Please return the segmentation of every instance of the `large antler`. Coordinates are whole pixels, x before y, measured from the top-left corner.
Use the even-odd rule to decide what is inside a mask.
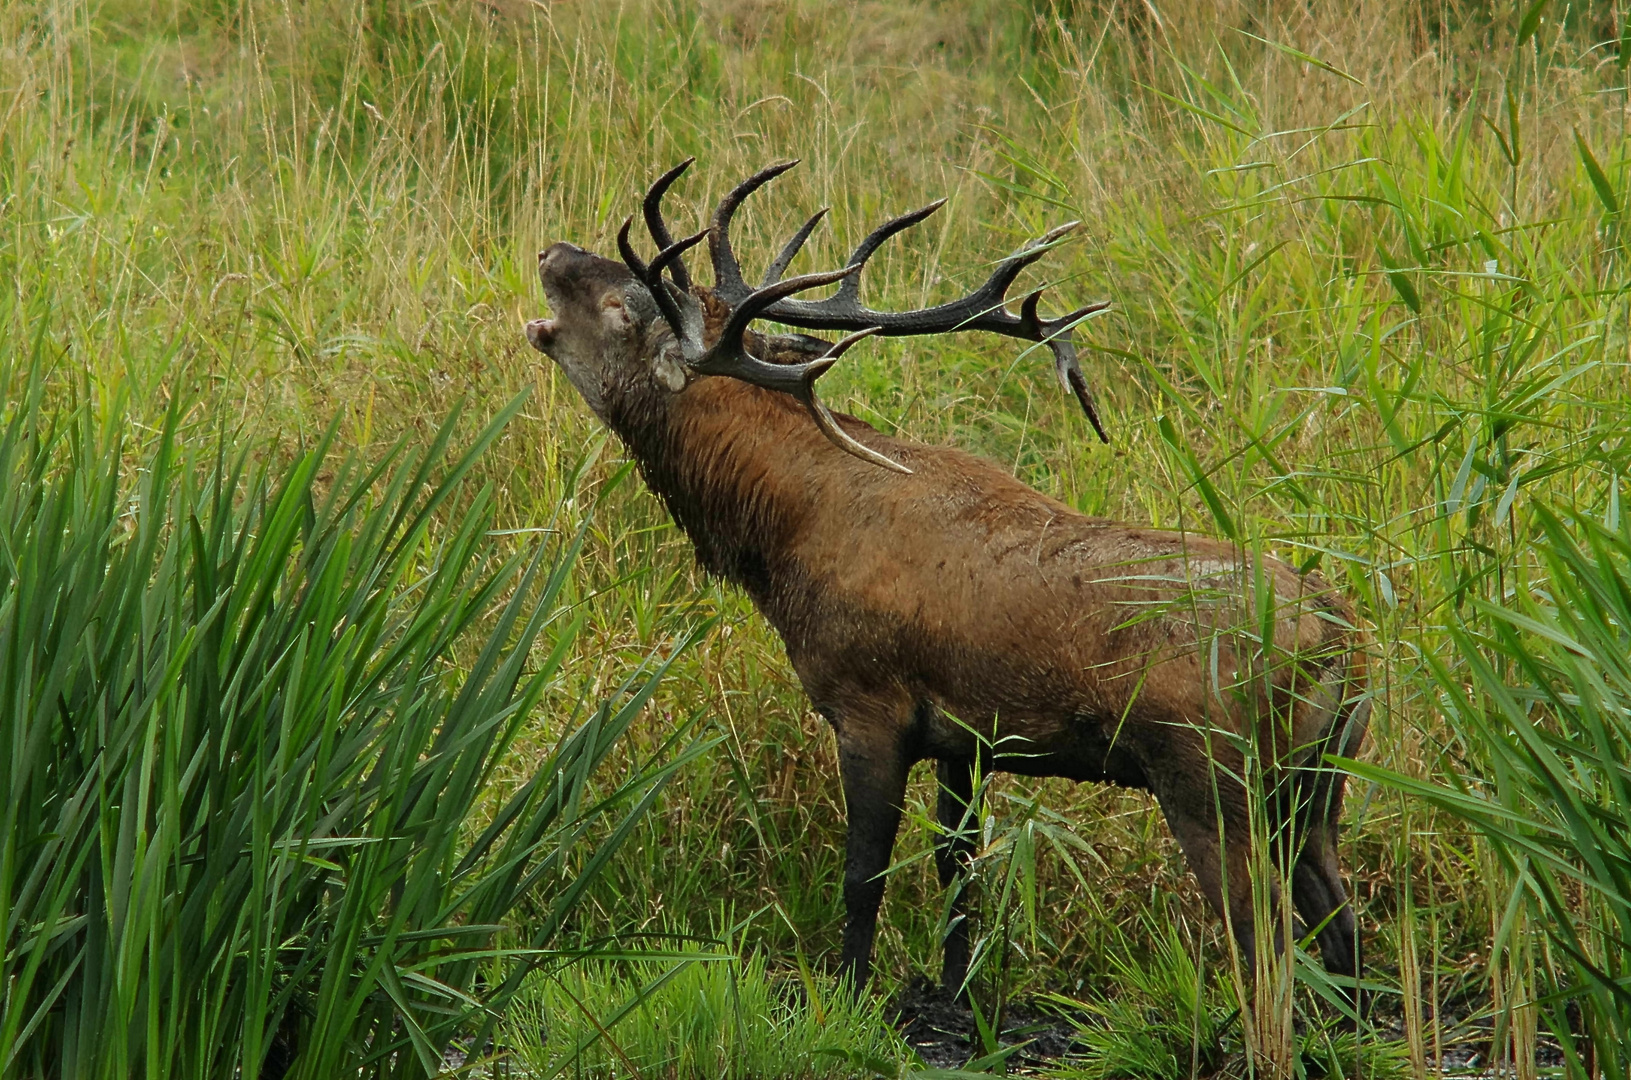
[[[820,430],[841,449],[873,464],[909,475],[911,470],[863,444],[844,431],[815,393],[814,384],[856,342],[878,332],[878,327],[864,327],[833,344],[817,359],[799,364],[770,364],[747,349],[746,333],[752,320],[763,318],[770,307],[801,291],[837,283],[860,269],[855,267],[780,280],[758,290],[749,290],[733,303],[728,321],[711,349],[702,342],[699,313],[677,287],[688,280],[680,256],[710,234],[708,230],[674,242],[660,213],[660,194],[691,164],[689,160],[660,177],[645,200],[645,221],[661,249],[649,265],[643,262],[628,239],[633,217],[626,220],[618,235],[619,251],[627,268],[648,288],[668,324],[674,331],[687,367],[701,374],[729,376],[792,396],[803,405]],[[673,286],[663,279],[665,269],[675,280]]]
[[[945,199],[883,223],[860,242],[843,270],[783,279],[783,274],[828,210],[819,210],[794,233],[768,268],[760,288],[747,286],[730,243],[729,226],[736,210],[757,189],[796,165],[797,160],[770,166],[742,181],[717,205],[710,228],[675,242],[662,216],[661,203],[667,191],[695,160],[691,157],[666,172],[654,182],[643,200],[643,217],[659,252],[649,265],[643,262],[628,239],[633,217],[626,220],[618,236],[620,254],[631,272],[645,284],[676,336],[687,366],[700,373],[726,375],[794,396],[833,443],[864,460],[907,474],[910,470],[862,444],[842,430],[814,392],[814,383],[851,345],[872,334],[911,336],[973,329],[1049,345],[1061,381],[1076,396],[1100,439],[1108,442],[1069,333],[1084,318],[1109,306],[1105,302],[1090,304],[1059,318],[1044,320],[1038,316],[1039,289],[1024,297],[1018,317],[1006,309],[1006,292],[1023,269],[1039,259],[1080,223],[1074,222],[1055,228],[1000,262],[984,284],[960,300],[930,308],[903,312],[877,312],[860,303],[858,278],[866,262],[888,238],[920,222],[944,205]],[[804,329],[852,331],[815,360],[799,364],[770,364],[748,352],[745,334],[751,320],[765,318]],[[680,256],[706,238],[715,274],[714,294],[732,308],[728,323],[712,348],[703,347],[699,312],[687,296],[692,282]],[[819,302],[793,299],[797,293],[837,282],[836,294]]]
[[[1000,262],[984,284],[961,299],[931,308],[902,312],[883,312],[864,307],[859,298],[859,270],[886,240],[925,219],[946,204],[943,199],[879,225],[856,247],[847,264],[858,271],[845,279],[835,295],[821,301],[782,300],[766,309],[765,316],[786,325],[815,330],[850,330],[876,326],[884,336],[912,336],[979,329],[1050,346],[1062,384],[1074,393],[1101,441],[1109,441],[1096,412],[1093,396],[1082,372],[1070,331],[1087,317],[1110,306],[1106,301],[1087,305],[1058,318],[1043,320],[1037,315],[1041,289],[1024,297],[1018,317],[1006,310],[1006,293],[1022,270],[1040,258],[1081,222],[1070,222],[1053,229]],[[716,295],[733,305],[750,293],[729,240],[729,225],[740,204],[753,192],[798,163],[793,160],[768,167],[744,180],[721,201],[715,212],[709,236]],[[768,269],[763,286],[776,283],[828,209],[813,215],[791,238]],[[647,218],[656,239],[662,216],[647,201]],[[658,182],[665,185],[683,169],[684,165]]]

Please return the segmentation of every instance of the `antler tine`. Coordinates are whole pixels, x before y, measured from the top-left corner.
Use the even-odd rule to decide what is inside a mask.
[[[835,364],[838,359],[854,344],[879,332],[881,328],[871,327],[853,333],[833,344],[821,358],[803,365],[802,388],[793,394],[804,406],[819,429],[839,448],[867,462],[906,475],[912,474],[911,469],[864,445],[844,431],[822,401],[815,394],[814,382]]]
[[[894,235],[921,222],[946,204],[947,199],[941,198],[920,209],[889,220],[872,231],[856,248],[847,262],[851,265],[862,266],[883,243]],[[834,296],[827,301],[834,307],[843,306],[839,301],[858,304],[859,276],[845,282]]]
[[[671,287],[662,279],[663,269],[683,269],[682,254],[705,240],[709,231],[704,230],[671,244],[658,254],[649,267],[647,285],[664,316],[673,327],[683,355],[688,358],[700,355],[704,349],[699,326],[687,326],[684,310],[678,300],[688,295],[680,288],[678,280]],[[678,296],[671,294],[670,287]]]
[[[710,254],[715,276],[714,293],[733,306],[746,299],[752,291],[742,277],[740,266],[732,250],[728,233],[731,220],[738,206],[757,189],[798,164],[797,159],[767,167],[752,175],[732,189],[717,206],[713,219],[710,240]]]
[[[818,211],[807,220],[787,243],[766,271],[761,287],[769,286],[779,281],[798,252],[816,227],[829,211],[829,206]]]
[[[653,242],[660,251],[669,248],[675,243],[662,216],[661,203],[668,189],[696,160],[691,156],[665,172],[652,184],[643,201],[643,215]],[[688,270],[683,263],[674,263],[670,269],[670,273],[676,286],[688,293],[692,286]]]
[[[649,270],[654,276],[666,268],[672,272],[681,268],[684,264],[678,259],[684,252],[696,246],[708,237],[709,231],[705,229],[693,235],[668,244],[650,264]]]
[[[800,364],[772,364],[752,355],[746,349],[743,334],[747,321],[733,315],[716,345],[690,366],[701,373],[730,376],[768,389],[788,394],[803,405],[819,429],[840,449],[872,464],[909,476],[912,470],[869,448],[844,431],[815,392],[814,383],[854,344],[879,332],[879,327],[870,327],[853,333],[833,344],[820,358]],[[790,286],[799,289],[829,284],[855,268],[847,268],[840,272],[808,275],[780,283],[774,291]],[[773,290],[757,290],[742,307],[751,304],[757,312],[774,300],[759,295]]]
[[[634,249],[630,240],[629,235],[633,219],[631,215],[625,221],[618,234],[618,243],[620,255],[626,266],[635,277],[643,283],[646,281],[647,266]]]
[[[1073,220],[1054,227],[1033,242],[1025,246],[1022,250],[1033,251],[1040,253],[1050,248],[1065,236],[1079,228],[1083,222],[1079,220]]]
[[[1044,322],[1038,317],[1038,305],[1044,289],[1038,289],[1027,295],[1022,304],[1021,321],[1036,332],[1038,340],[1047,343],[1055,357],[1056,371],[1064,387],[1075,395],[1101,442],[1108,444],[1109,440],[1097,412],[1094,397],[1079,364],[1079,358],[1073,342],[1068,335],[1075,325],[1087,317],[1109,307],[1107,301],[1086,305],[1064,316]]]
[[[1079,364],[1074,344],[1063,338],[1051,344],[1055,352],[1057,368],[1078,400],[1086,416],[1102,443],[1109,444],[1110,440],[1097,413],[1094,397]]]
[[[632,216],[625,220],[618,234],[619,253],[628,269],[647,289],[681,344],[682,352],[689,356],[702,353],[700,341],[687,332],[683,313],[662,276],[665,269],[678,265],[679,256],[702,241],[708,234],[706,230],[665,247],[649,265],[645,264],[634,249],[629,236],[633,220]]]

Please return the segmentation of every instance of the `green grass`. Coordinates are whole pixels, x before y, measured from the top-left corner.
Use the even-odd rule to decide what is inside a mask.
[[[1080,1024],[1081,1054],[1065,1074],[1098,1080],[1125,1075],[1148,1077],[1152,1080],[1180,1080],[1197,1072],[1203,1075],[1215,1073],[1240,1051],[1239,1013],[1225,1007],[1226,995],[1219,979],[1206,977],[1172,922],[1154,931],[1154,948],[1141,956],[1134,941],[1126,941],[1126,953],[1112,959],[1112,974],[1118,990],[1113,997],[1087,1004],[1063,999],[1062,1004],[1081,1007],[1090,1019]],[[1145,927],[1153,927],[1157,919],[1142,920]]]
[[[0,1072],[7,1076],[423,1075],[437,1071],[455,1035],[489,1049],[493,1023],[534,963],[565,946],[582,951],[569,925],[595,875],[687,755],[668,754],[607,784],[600,767],[654,691],[660,670],[639,670],[566,728],[519,786],[498,779],[516,735],[556,684],[578,626],[556,602],[583,537],[505,554],[491,531],[492,486],[466,492],[459,483],[520,403],[514,401],[463,453],[450,450],[457,414],[421,449],[398,447],[375,464],[335,452],[332,437],[290,458],[194,422],[179,395],[150,442],[133,437],[126,423],[48,404],[39,361],[27,369],[0,366],[7,405],[0,437],[0,722],[7,802],[0,839]]]
[[[948,208],[874,259],[863,288],[878,307],[931,303],[979,280],[988,262],[1061,220],[1083,218],[1082,236],[1037,268],[1056,305],[1108,297],[1116,307],[1084,328],[1086,365],[1114,444],[1101,448],[1037,356],[979,337],[867,344],[822,383],[829,400],[886,428],[970,448],[1090,514],[1237,536],[1339,581],[1372,626],[1378,703],[1367,760],[1420,782],[1489,775],[1490,759],[1441,712],[1440,677],[1473,678],[1452,626],[1464,619],[1479,648],[1501,647],[1485,604],[1522,606],[1550,574],[1536,504],[1602,521],[1625,480],[1631,423],[1625,220],[1630,199],[1623,5],[1347,5],[886,3],[834,6],[807,0],[626,0],[622,3],[87,3],[21,0],[0,13],[0,349],[35,341],[60,361],[50,395],[80,387],[97,421],[157,425],[180,390],[249,429],[312,441],[337,416],[340,440],[364,453],[431,433],[457,397],[490,415],[525,387],[534,394],[470,475],[492,486],[497,529],[544,527],[598,430],[562,378],[520,342],[519,321],[540,312],[533,253],[558,238],[605,252],[650,177],[684,156],[700,159],[673,202],[680,223],[698,219],[735,179],[776,158],[805,160],[739,217],[740,249],[755,266],[815,207],[835,205],[802,267],[833,266],[870,223],[944,194]],[[776,641],[739,596],[701,580],[655,501],[631,482],[608,493],[562,597],[585,621],[563,671],[573,693],[615,684],[650,648],[711,613],[718,628],[673,668],[659,709],[635,722],[613,762],[643,762],[694,711],[722,742],[684,773],[595,884],[584,933],[712,926],[722,910],[772,908],[742,943],[776,967],[806,956],[819,972],[837,947],[841,813],[830,737],[804,703]],[[1432,802],[1359,783],[1351,803],[1350,862],[1382,1001],[1421,1074],[1460,1039],[1527,1071],[1536,1034],[1558,1010],[1533,1002],[1571,978],[1537,923],[1504,919],[1522,875],[1471,826]],[[1068,819],[1092,852],[1042,849],[1034,868],[1035,929],[993,910],[986,927],[1024,926],[1006,992],[1113,999],[1126,937],[1154,947],[1138,916],[1165,894],[1190,946],[1216,965],[1224,950],[1157,812],[1141,794],[1006,778],[995,788]],[[941,903],[925,851],[933,781],[919,775],[880,935],[881,992],[935,966]],[[555,746],[561,721],[547,716],[519,732],[503,770],[522,777]],[[568,530],[621,465],[607,444],[559,524]],[[1561,901],[1589,924],[1603,917],[1569,892]],[[1292,1027],[1260,1027],[1288,1059]]]
[[[898,1075],[912,1056],[888,1025],[882,1000],[857,1001],[809,979],[770,976],[764,956],[726,953],[679,961],[591,962],[533,976],[512,1010],[509,1032],[521,1064],[535,1077],[657,1076],[678,1080],[754,1080],[771,1077],[824,1080]]]
[[[1442,662],[1435,667],[1441,709],[1464,753],[1447,780],[1433,785],[1358,762],[1350,766],[1473,823],[1487,837],[1516,886],[1498,935],[1525,944],[1524,919],[1532,919],[1543,935],[1535,962],[1550,993],[1541,1003],[1548,1025],[1586,1038],[1563,1043],[1573,1068],[1595,1067],[1610,1076],[1631,1069],[1631,990],[1631,847],[1627,834],[1627,758],[1631,753],[1631,530],[1615,502],[1603,523],[1584,517],[1567,522],[1541,508],[1538,512],[1540,565],[1504,605],[1479,605],[1480,616],[1454,628],[1454,638],[1468,677]]]
[[[1164,903],[1155,903],[1109,960],[1115,993],[1088,1002],[1055,994],[1046,1000],[1066,1010],[1077,1028],[1076,1050],[1050,1074],[1061,1080],[1109,1080],[1134,1076],[1144,1080],[1181,1080],[1194,1076],[1236,1076],[1250,1073],[1238,999],[1217,971],[1207,971]],[[1400,1078],[1412,1075],[1407,1049],[1401,1041],[1360,1034],[1333,1021],[1340,1015],[1315,1013],[1295,1035],[1290,1063],[1292,1072],[1309,1077],[1347,1077]]]

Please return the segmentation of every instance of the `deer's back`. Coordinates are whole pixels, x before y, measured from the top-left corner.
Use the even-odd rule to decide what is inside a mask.
[[[1276,649],[1308,655],[1341,653],[1347,616],[1331,589],[1271,558],[1255,569],[1233,546],[1209,538],[1089,518],[1021,483],[991,463],[958,450],[890,439],[851,417],[840,418],[851,433],[914,470],[908,477],[886,472],[835,450],[796,410],[762,391],[711,380],[715,394],[697,394],[682,419],[686,439],[706,448],[710,483],[728,474],[746,509],[742,528],[767,535],[765,573],[744,583],[787,644],[790,658],[816,705],[901,696],[967,724],[1043,742],[1086,738],[1090,752],[1120,727],[1161,734],[1173,723],[1236,726],[1248,711],[1262,610],[1272,608]],[[959,739],[962,726],[943,719],[925,738]],[[740,423],[743,411],[759,411],[755,425]],[[1126,718],[1148,718],[1155,724],[1123,725]],[[1291,667],[1279,681],[1291,690]]]
[[[1234,546],[1205,537],[1093,519],[1024,485],[987,461],[951,448],[922,446],[870,434],[856,421],[854,432],[914,470],[910,477],[886,474],[841,455],[822,453],[835,464],[808,493],[819,512],[809,513],[788,549],[787,604],[775,614],[795,665],[818,703],[825,685],[838,694],[901,684],[904,692],[969,725],[999,723],[998,732],[1042,745],[1077,740],[1087,758],[1099,752],[1126,716],[1149,716],[1157,725],[1125,725],[1162,738],[1161,720],[1240,728],[1262,681],[1257,639],[1266,607],[1285,669],[1277,681],[1290,693],[1294,674],[1284,655],[1336,656],[1345,640],[1346,613],[1328,586],[1270,558],[1255,569]],[[960,725],[940,723],[928,738],[961,742]],[[1037,771],[1071,773],[1056,762]]]

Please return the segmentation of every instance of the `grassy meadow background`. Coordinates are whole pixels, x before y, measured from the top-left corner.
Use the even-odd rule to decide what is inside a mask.
[[[698,575],[686,544],[549,362],[524,346],[520,323],[545,312],[534,256],[555,239],[607,253],[650,179],[685,156],[699,160],[668,201],[675,228],[689,231],[735,181],[772,160],[803,159],[738,215],[736,247],[751,269],[816,207],[835,208],[798,265],[834,267],[873,223],[944,195],[947,207],[872,259],[863,287],[874,307],[925,306],[971,287],[1020,242],[1068,219],[1085,226],[1030,274],[1057,310],[1103,297],[1115,306],[1077,331],[1112,445],[1101,446],[1042,356],[984,336],[868,342],[823,381],[825,399],[885,429],[982,453],[1085,513],[1233,537],[1340,582],[1373,629],[1376,706],[1366,761],[1392,776],[1351,782],[1346,851],[1395,1070],[1422,1076],[1474,1054],[1535,1076],[1537,1038],[1559,1024],[1600,1043],[1560,1062],[1580,1076],[1625,1061],[1603,1019],[1624,1008],[1626,909],[1565,857],[1549,872],[1519,821],[1562,789],[1501,787],[1518,769],[1479,739],[1485,688],[1573,671],[1571,656],[1611,657],[1626,629],[1605,580],[1602,648],[1525,661],[1556,605],[1590,615],[1592,588],[1567,602],[1566,575],[1625,566],[1624,477],[1631,461],[1631,313],[1626,302],[1631,149],[1623,3],[1352,3],[712,0],[10,1],[0,6],[0,335],[9,410],[28,354],[47,358],[44,395],[155,438],[178,399],[182,442],[222,431],[293,456],[334,425],[336,444],[377,459],[399,438],[426,445],[462,399],[472,433],[524,390],[531,394],[469,475],[492,486],[489,530],[500,547],[547,528],[588,531],[559,601],[584,621],[497,772],[493,807],[541,762],[575,703],[611,694],[647,658],[713,618],[611,755],[632,777],[693,717],[714,744],[678,774],[593,885],[571,933],[728,941],[753,970],[819,1007],[839,940],[843,812],[831,736],[803,699],[776,639],[741,596]],[[1033,1001],[1050,992],[1097,1004],[1100,1028],[1136,1028],[1183,996],[1139,998],[1127,964],[1218,970],[1226,949],[1151,799],[1111,788],[1009,780],[994,785],[983,932],[1000,929],[999,997]],[[919,769],[879,937],[879,1000],[937,970],[940,902],[930,862],[933,779]],[[1620,854],[1626,687],[1609,674],[1597,758],[1558,769]],[[864,1074],[909,1056],[887,1037],[856,1035],[791,1069]],[[1579,975],[1548,925],[1565,915],[1608,990],[1551,997]],[[566,981],[523,1000],[540,1017],[573,1015]],[[1145,1073],[1077,1063],[1078,1075],[1190,1075],[1185,1057]],[[1501,846],[1476,825],[1487,804],[1512,811],[1488,819],[1531,845]],[[1561,716],[1585,699],[1563,693],[1514,717]],[[1222,977],[1206,989],[1224,1027],[1233,991]],[[629,1057],[611,1054],[597,1075],[639,1073]],[[1623,885],[1631,866],[1613,855],[1599,877]],[[604,978],[639,984],[644,969],[612,966]],[[444,508],[435,528],[458,531],[462,512]],[[691,1076],[672,1060],[640,1074]],[[882,1011],[853,1021],[876,1035]]]

